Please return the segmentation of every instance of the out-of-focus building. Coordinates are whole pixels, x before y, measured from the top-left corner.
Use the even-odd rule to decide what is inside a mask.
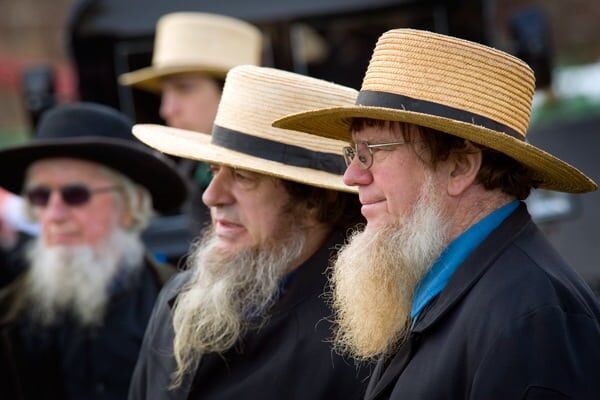
[[[51,65],[56,70],[55,90],[61,98],[71,99],[75,92],[73,72],[69,68],[67,48],[63,39],[64,28],[69,10],[75,0],[24,0],[14,1],[6,0],[2,2],[0,16],[0,146],[23,140],[30,131],[29,117],[24,106],[25,99],[23,95],[22,75],[30,66]]]
[[[21,78],[28,66],[48,63],[56,77],[54,90],[63,101],[77,96],[77,69],[71,69],[70,46],[73,33],[68,26],[68,21],[79,18],[80,36],[88,34],[128,38],[129,42],[149,52],[153,26],[161,12],[188,10],[213,12],[244,17],[261,26],[278,52],[266,54],[271,63],[283,68],[325,77],[352,86],[360,86],[360,73],[354,77],[367,63],[370,55],[361,50],[371,48],[381,31],[390,27],[407,26],[437,30],[490,44],[510,52],[515,46],[509,23],[514,15],[533,6],[540,8],[548,18],[555,65],[590,63],[600,61],[600,2],[593,0],[478,0],[374,0],[369,2],[350,0],[327,0],[299,2],[294,0],[262,1],[266,6],[261,8],[254,2],[231,0],[226,2],[215,0],[131,0],[126,2],[110,0],[8,0],[3,2],[0,17],[0,145],[10,139],[11,134],[23,134],[29,126],[29,116],[24,111]],[[326,59],[333,57],[353,60],[352,70],[337,68],[335,74]],[[97,48],[97,53],[101,55],[104,49]],[[122,47],[118,51],[133,51]]]

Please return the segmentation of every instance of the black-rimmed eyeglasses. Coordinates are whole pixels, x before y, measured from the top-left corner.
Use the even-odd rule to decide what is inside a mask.
[[[370,144],[366,141],[360,141],[355,143],[354,147],[350,146],[346,146],[343,150],[344,154],[344,158],[347,166],[351,166],[350,165],[356,156],[362,169],[369,169],[373,163],[373,153],[379,150],[383,150],[392,151],[389,147],[406,144],[408,142],[395,142],[375,144]]]

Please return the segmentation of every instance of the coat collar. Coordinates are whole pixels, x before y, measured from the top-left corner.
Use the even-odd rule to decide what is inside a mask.
[[[511,215],[478,246],[456,271],[446,287],[430,305],[424,309],[414,326],[409,337],[396,354],[390,360],[388,365],[385,359],[380,359],[375,369],[365,396],[365,400],[371,400],[376,398],[387,391],[391,390],[391,386],[402,372],[416,351],[423,333],[433,326],[461,300],[479,280],[508,245],[524,230],[532,223],[531,219],[525,205],[521,204],[517,210]]]
[[[416,322],[412,332],[421,333],[428,329],[446,314],[454,305],[460,301],[479,280],[498,257],[506,248],[532,221],[525,205],[521,204],[507,219],[480,244],[455,272],[444,291],[439,294],[438,298],[432,305],[428,312],[425,312],[422,318]]]

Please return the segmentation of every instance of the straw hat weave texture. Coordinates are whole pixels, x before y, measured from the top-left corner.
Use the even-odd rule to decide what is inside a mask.
[[[270,126],[273,120],[284,115],[316,106],[329,107],[354,105],[357,93],[354,89],[289,72],[268,68],[246,65],[234,68],[228,73],[218,110],[212,135],[153,125],[135,125],[133,132],[140,140],[152,147],[172,155],[231,166],[323,188],[352,192],[357,190],[342,183],[342,174],[345,168],[342,153],[344,142],[301,132],[280,129]]]
[[[518,59],[505,53],[464,40],[446,37],[439,35],[438,40],[428,40],[432,33],[426,32],[398,30],[390,32],[382,37],[377,44],[378,51],[373,54],[361,90],[397,93],[408,97],[419,98],[489,117],[514,129],[522,136],[526,134],[531,108],[531,102],[535,87],[533,72],[528,66]]]
[[[531,169],[543,188],[567,192],[585,192],[597,189],[596,183],[575,168],[542,150],[527,143],[526,138],[535,84],[533,71],[521,60],[498,50],[476,43],[430,32],[408,29],[396,29],[384,33],[378,40],[355,105],[347,107],[311,107],[302,112],[288,115],[274,122],[276,127],[306,132],[351,142],[349,127],[352,118],[367,118],[410,123],[430,128],[463,138],[506,154]]]
[[[355,90],[324,81],[270,68],[245,68],[238,68],[228,76],[226,85],[232,90],[224,90],[215,121],[215,125],[242,132],[252,132],[253,136],[274,140],[279,142],[303,147],[311,150],[323,152],[341,154],[341,150],[345,143],[337,140],[321,140],[313,135],[276,128],[271,125],[273,119],[299,110],[314,107],[316,102],[325,107],[333,107],[342,104],[353,104],[357,94]]]
[[[121,75],[120,82],[125,85],[132,85],[141,89],[156,91],[160,91],[160,78],[175,74],[195,72],[205,73],[218,78],[224,78],[229,70],[238,65],[248,64],[259,65],[261,60],[262,44],[261,32],[255,26],[234,18],[218,15],[202,13],[179,12],[165,15],[159,19],[157,26],[152,63],[149,67]]]

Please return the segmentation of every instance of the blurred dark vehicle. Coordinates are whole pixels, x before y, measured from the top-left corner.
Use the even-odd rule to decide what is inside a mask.
[[[373,48],[379,35],[386,30],[399,27],[413,27],[451,34],[480,42],[490,42],[485,27],[486,11],[484,7],[488,2],[480,0],[308,0],[256,0],[252,1],[232,0],[80,0],[74,4],[69,20],[67,32],[72,58],[78,74],[78,86],[80,98],[112,105],[122,110],[139,122],[157,122],[158,97],[116,84],[117,75],[150,65],[155,27],[158,18],[166,13],[178,11],[195,11],[221,14],[244,19],[258,26],[264,34],[266,45],[264,51],[264,65],[301,73],[359,88]]]
[[[600,245],[600,191],[574,196],[553,192],[545,192],[538,194],[541,199],[535,201],[548,202],[543,210],[554,208],[555,213],[564,217],[557,219],[540,219],[539,224],[544,229],[553,245],[566,260],[587,280],[599,296],[600,294],[600,270],[598,260]],[[538,124],[530,129],[529,142],[576,166],[595,181],[600,183],[600,162],[599,158],[600,144],[600,116],[596,115]],[[570,205],[565,200],[571,198]]]
[[[71,12],[66,33],[71,56],[77,75],[79,96],[82,100],[99,102],[118,108],[140,123],[163,123],[158,115],[159,96],[118,85],[117,78],[120,74],[150,65],[152,53],[155,24],[160,16],[174,11],[193,11],[215,13],[241,18],[257,25],[263,31],[265,42],[263,64],[328,80],[359,89],[375,43],[382,32],[392,28],[409,27],[444,33],[494,46],[494,1],[480,0],[260,0],[249,1],[235,0],[80,0],[75,2]],[[538,9],[527,9],[513,16],[509,23],[514,49],[505,49],[532,63],[539,81],[545,86],[550,83],[551,55],[547,23]],[[185,254],[192,239],[186,229],[187,221],[183,215],[157,217],[144,236],[149,248],[161,257],[173,261]],[[580,204],[571,196],[562,196],[555,193],[536,193],[529,202],[536,218],[549,228],[550,234],[563,231],[562,226],[588,211],[597,213],[586,198]],[[572,132],[558,129],[555,135],[542,134],[544,143],[565,140]],[[579,261],[568,256],[572,250],[564,249],[562,239],[553,240],[570,262],[579,269],[591,268],[591,259],[588,267],[581,267]],[[587,171],[592,171],[580,162],[578,150],[571,147],[572,157],[564,157]],[[571,231],[567,236],[573,238],[577,236]]]

